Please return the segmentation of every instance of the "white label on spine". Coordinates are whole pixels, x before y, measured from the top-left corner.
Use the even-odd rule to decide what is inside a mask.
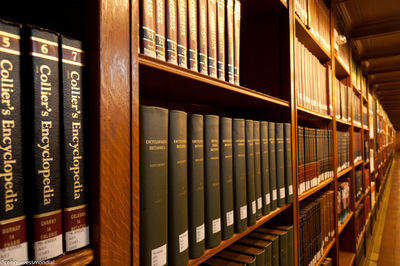
[[[198,243],[204,240],[205,236],[205,227],[204,222],[203,224],[197,227],[196,228],[196,243]]]
[[[279,192],[280,199],[284,199],[285,197],[285,188],[284,187],[279,189],[281,190],[279,191],[280,193]]]
[[[257,200],[257,209],[261,209],[262,207],[262,197],[259,197]]]
[[[185,232],[179,235],[179,253],[183,252],[184,251],[188,248],[188,230],[185,231]]]
[[[247,218],[247,205],[243,205],[245,206],[240,207],[240,220],[242,220],[246,218]]]
[[[89,228],[87,225],[86,227],[75,230],[68,232],[65,233],[65,238],[66,238],[65,242],[66,246],[66,252],[71,251],[88,245],[89,243]]]
[[[270,193],[266,193],[268,194],[265,194],[265,204],[268,205],[270,204]]]
[[[255,214],[256,212],[256,201],[253,201],[252,204],[252,214]]]
[[[289,195],[292,195],[293,193],[293,185],[290,185],[289,188]]]
[[[212,232],[213,234],[218,233],[221,229],[221,219],[219,218],[215,219],[212,222]]]
[[[36,241],[34,242],[34,246],[35,260],[46,260],[61,255],[63,251],[62,234],[59,235],[51,238],[49,238],[44,240]]]
[[[11,246],[12,247],[7,247],[0,249],[0,260],[15,261],[19,261],[24,262],[28,261],[28,247],[27,242],[25,242],[20,244]]]
[[[276,200],[277,198],[277,191],[275,188],[272,192],[272,200]]]
[[[228,212],[227,211],[226,216],[227,226],[229,226],[233,225],[234,221],[234,215],[233,210]]]
[[[166,265],[167,261],[167,244],[164,244],[164,245],[151,251],[151,265],[154,266],[161,266]]]

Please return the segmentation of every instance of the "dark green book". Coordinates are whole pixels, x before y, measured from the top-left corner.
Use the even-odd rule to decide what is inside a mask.
[[[238,244],[248,245],[249,246],[263,248],[265,253],[265,260],[264,265],[268,266],[272,266],[272,242],[264,240],[248,237],[246,237],[241,239],[236,242]]]
[[[168,245],[168,262],[172,265],[187,265],[188,261],[188,227],[187,192],[187,114],[184,112],[170,109],[169,113],[168,160]]]
[[[279,265],[279,254],[280,248],[279,241],[279,237],[274,235],[260,233],[258,232],[253,232],[247,235],[249,236],[249,237],[263,240],[272,242],[271,251],[272,261],[272,265]]]
[[[261,179],[262,191],[263,203],[263,207],[262,211],[263,215],[267,215],[271,209],[270,203],[271,204],[270,184],[269,171],[269,149],[268,144],[269,140],[268,135],[268,122],[262,121],[264,122],[260,122],[260,138],[261,160]]]
[[[253,256],[240,253],[228,250],[223,250],[223,251],[219,253],[216,255],[217,257],[229,260],[236,262],[243,263],[247,266],[256,266],[256,258]]]
[[[233,131],[232,135],[233,139],[233,175],[234,209],[234,224],[235,232],[239,233],[243,231],[247,228],[247,200],[246,177],[246,163],[245,140],[245,123],[244,119],[233,119],[232,127]]]
[[[276,176],[277,178],[276,167],[275,138],[275,123],[269,121],[268,126],[268,133],[269,141],[268,145],[269,155],[269,177],[270,183],[271,205],[271,210],[275,210],[277,207],[277,183]]]
[[[285,230],[287,231],[288,247],[288,264],[289,266],[293,266],[294,264],[294,248],[293,244],[294,239],[293,230],[293,225],[279,225],[271,227],[274,228],[281,230]]]
[[[279,238],[279,265],[283,266],[287,266],[288,264],[288,231],[284,230],[274,229],[261,227],[256,230],[256,232],[257,232],[278,236]]]
[[[254,159],[255,187],[255,193],[257,204],[256,218],[257,220],[261,218],[262,216],[262,198],[261,177],[261,159],[260,138],[260,122],[255,120],[253,125],[254,127],[253,133],[254,133],[253,137],[254,145]]]
[[[248,226],[254,225],[256,222],[256,205],[255,190],[254,155],[254,144],[253,140],[254,136],[254,129],[252,120],[247,120],[245,121],[246,149],[246,166],[247,186],[247,190],[248,222]]]
[[[246,245],[238,244],[233,244],[226,249],[229,250],[240,253],[253,256],[256,258],[256,266],[265,266],[265,250],[262,248],[255,247]]]
[[[234,222],[233,199],[233,162],[232,139],[232,118],[221,117],[220,120],[220,175],[221,197],[221,212],[222,234],[222,240],[226,240],[233,236],[234,230]]]
[[[291,124],[289,123],[285,123],[284,126],[285,144],[285,177],[286,199],[286,203],[292,203],[293,201],[293,185],[292,166],[292,160],[291,147],[292,143],[291,142]]]
[[[189,228],[189,256],[191,259],[200,257],[205,251],[205,236],[204,213],[204,154],[203,123],[203,115],[192,114],[188,116],[188,211],[189,217],[188,222]]]
[[[204,156],[205,176],[204,180],[205,186],[205,216],[206,248],[212,248],[218,245],[221,241],[221,222],[220,199],[220,175],[219,144],[219,117],[214,115],[206,115],[204,118]]]
[[[140,188],[140,265],[153,265],[156,261],[162,265],[167,263],[168,202],[168,110],[163,108],[144,106],[140,106],[139,119],[140,124],[139,131],[139,140]]]
[[[276,123],[276,142],[275,140],[276,148],[276,167],[277,189],[277,206],[279,207],[284,206],[286,202],[285,198],[286,194],[285,187],[285,164],[284,159],[285,161],[284,144],[284,136],[283,123]]]

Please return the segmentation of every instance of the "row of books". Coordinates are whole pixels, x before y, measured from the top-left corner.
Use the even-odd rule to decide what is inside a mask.
[[[360,240],[360,239],[362,236],[365,229],[366,221],[367,217],[365,211],[365,206],[363,202],[361,202],[355,211],[354,217],[355,233],[356,238],[356,242],[357,244]]]
[[[325,114],[332,114],[332,103],[331,74],[331,67],[327,64],[321,64],[317,57],[314,55],[296,38],[296,62],[295,66],[296,68],[295,83],[297,94],[297,105]]]
[[[1,196],[0,207],[0,261],[25,262],[29,260],[47,260],[89,244],[89,231],[87,197],[88,187],[85,177],[85,163],[83,111],[82,101],[83,97],[83,70],[85,54],[80,41],[41,28],[0,21],[0,41],[1,107],[0,118],[2,147],[0,151],[0,190]]]
[[[333,265],[333,261],[332,258],[327,257],[326,259],[325,257],[321,264],[323,266],[331,266]]]
[[[333,141],[332,130],[324,129],[318,129],[298,126],[298,167],[299,195],[312,188],[329,178],[333,177],[333,153],[332,146]]]
[[[349,149],[350,145],[350,135],[348,131],[342,131],[336,130],[337,136],[337,171],[339,172],[350,167]]]
[[[365,77],[362,73],[361,65],[356,62],[354,58],[352,58],[352,71],[351,75],[352,83],[361,93],[366,99],[367,97],[367,82],[366,75]]]
[[[363,126],[367,128],[368,128],[368,109],[366,105],[364,103],[362,108],[363,118]]]
[[[369,159],[369,141],[368,136],[366,136],[367,138],[368,139],[364,139],[364,157],[367,162]]]
[[[350,179],[346,177],[346,180],[342,182],[339,182],[338,189],[337,199],[338,203],[338,207],[337,211],[338,215],[338,223],[339,227],[341,225],[345,222],[346,218],[350,211]]]
[[[140,198],[141,217],[140,221],[141,231],[141,264],[152,264],[156,261],[168,262],[173,265],[180,264],[187,264],[189,258],[201,257],[205,250],[219,245],[221,241],[231,238],[235,232],[240,233],[270,212],[293,201],[293,193],[291,163],[291,125],[287,124],[220,117],[213,115],[188,114],[184,112],[151,106],[140,106]]]
[[[365,183],[363,186],[363,170],[359,168],[355,170],[355,201],[358,201],[361,197],[363,193],[363,187],[365,187]]]
[[[353,93],[352,88],[346,85],[341,82],[336,78],[335,79],[335,86],[334,84],[335,92],[335,112],[336,118],[346,121],[350,122],[351,120],[351,106],[350,102],[351,98],[351,93]]]
[[[295,0],[295,12],[305,26],[310,29],[310,31],[314,38],[324,49],[329,55],[331,50],[330,39],[330,10],[325,4],[323,0]]]
[[[142,53],[203,74],[239,85],[240,45],[241,5],[239,0],[215,0],[141,0],[141,23],[140,32]]]
[[[360,107],[361,102],[360,97],[353,91],[352,90],[353,102],[353,123],[361,127],[361,105]]]
[[[374,153],[374,149],[372,149],[374,148],[370,149],[369,156],[370,154],[369,158],[370,164],[369,162],[370,166],[370,171],[371,173],[374,172],[375,168]]]
[[[293,266],[294,264],[293,241],[293,226],[279,225],[262,226],[236,242],[205,262],[205,265],[268,265]]]
[[[300,256],[300,265],[315,265],[322,255],[324,249],[335,236],[335,221],[333,213],[334,207],[334,191],[329,190],[324,192],[319,192],[308,198],[300,204],[299,223],[299,234]]]
[[[362,160],[362,154],[361,137],[361,131],[355,131],[353,132],[354,138],[354,163],[355,163]]]

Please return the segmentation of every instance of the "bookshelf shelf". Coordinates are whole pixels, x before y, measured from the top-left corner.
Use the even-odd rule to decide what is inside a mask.
[[[337,173],[337,178],[339,178],[343,176],[352,170],[354,168],[351,166]]]
[[[369,131],[369,127],[368,127],[364,125],[363,126],[363,130],[365,131]]]
[[[360,237],[359,235],[358,240],[356,244],[356,252],[359,248],[361,243],[363,238],[364,238],[365,232],[365,227],[366,229],[365,225],[366,225],[365,223],[361,233],[360,232]]]
[[[56,265],[60,266],[63,265],[67,265],[82,266],[87,265],[93,261],[94,259],[94,253],[93,249],[89,248],[85,248],[80,250],[63,255],[55,259],[55,263],[51,265]]]
[[[324,62],[331,60],[330,53],[325,50],[313,36],[307,28],[300,20],[296,15],[295,17],[296,33],[296,37],[321,61]]]
[[[336,77],[340,78],[344,78],[350,76],[350,74],[346,68],[344,66],[339,58],[335,55],[334,57],[335,65],[335,73]]]
[[[361,130],[362,128],[361,124],[355,123],[353,121],[353,125],[356,131],[357,130]]]
[[[361,96],[361,91],[356,85],[352,84],[353,89],[354,93],[355,91],[357,95],[360,96]]]
[[[318,185],[306,191],[300,195],[299,196],[299,202],[303,200],[312,195],[323,188],[329,184],[333,181],[333,177],[329,178],[330,179],[325,180]]]
[[[370,186],[365,190],[365,194],[368,194],[370,190]]]
[[[346,266],[353,265],[353,263],[355,259],[355,253],[351,252],[344,251],[340,250],[339,253],[339,266]]]
[[[336,122],[346,126],[351,126],[351,122],[345,121],[341,119],[336,118]]]
[[[356,200],[355,207],[356,210],[364,198],[365,194],[363,192],[362,195],[361,195],[359,200],[357,202]]]
[[[309,120],[309,119],[313,120],[323,118],[321,119],[332,120],[332,116],[320,113],[301,106],[297,106],[298,114],[299,118],[302,119]]]
[[[230,239],[222,241],[217,247],[210,249],[206,250],[204,254],[200,257],[196,259],[189,260],[188,266],[189,265],[190,266],[199,265],[216,254],[229,246],[235,242],[248,234],[264,224],[271,219],[284,211],[289,208],[292,204],[288,204],[284,206],[273,211],[267,215],[261,218],[257,221],[255,225],[249,227],[244,231],[240,233],[234,234]]]
[[[351,219],[354,213],[355,212],[351,211],[347,214],[345,221],[342,224],[338,226],[338,228],[339,236],[343,231],[344,229],[347,225]]]
[[[321,264],[328,254],[335,243],[335,238],[333,238],[324,249],[321,257],[315,265],[317,266],[321,265]]]
[[[355,162],[354,166],[355,168],[363,164],[363,162],[364,161],[360,160],[356,162]]]

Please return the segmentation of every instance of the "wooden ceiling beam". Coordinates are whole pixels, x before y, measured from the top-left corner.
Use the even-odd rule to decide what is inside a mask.
[[[354,40],[370,39],[384,36],[388,35],[399,34],[400,32],[400,19],[391,19],[393,20],[382,21],[360,26],[352,30],[351,35],[351,39]]]
[[[370,75],[383,74],[395,72],[400,71],[400,67],[398,66],[390,66],[392,67],[388,67],[383,69],[372,70],[368,70],[367,74]]]
[[[386,87],[395,88],[400,87],[400,80],[398,81],[390,81],[374,82],[372,83],[374,88],[379,88]]]
[[[389,59],[395,57],[400,57],[400,48],[397,49],[399,50],[393,51],[387,51],[371,53],[362,54],[361,57],[361,61],[366,61],[376,59]]]

